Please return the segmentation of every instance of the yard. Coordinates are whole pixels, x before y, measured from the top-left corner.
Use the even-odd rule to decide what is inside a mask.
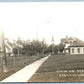
[[[41,59],[41,56],[47,56],[45,55],[39,55],[37,56],[17,56],[11,57],[7,57],[7,64],[8,72],[6,73],[2,73],[2,61],[1,63],[2,58],[0,56],[0,81],[11,75],[19,70],[32,63],[37,60]]]
[[[30,79],[28,82],[77,82],[84,81],[84,55],[52,55],[54,56],[50,56],[48,59],[48,60],[45,61],[42,65]]]

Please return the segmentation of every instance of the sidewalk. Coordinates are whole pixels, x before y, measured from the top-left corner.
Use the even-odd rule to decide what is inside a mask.
[[[42,64],[43,62],[47,60],[50,55],[48,55],[48,56],[41,59],[29,65],[15,73],[2,81],[0,82],[27,82],[36,71]]]

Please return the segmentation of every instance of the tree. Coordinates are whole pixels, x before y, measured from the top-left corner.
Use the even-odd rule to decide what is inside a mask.
[[[18,57],[21,53],[22,55],[22,48],[24,43],[23,42],[19,36],[16,42],[16,45]]]
[[[59,45],[55,45],[54,49],[54,53],[57,54],[59,50]]]
[[[62,52],[63,52],[64,48],[64,44],[60,43],[59,46],[59,51]]]
[[[33,40],[32,42],[33,52],[36,52],[33,54],[39,54],[40,53],[42,48],[41,44],[42,43],[37,40]]]
[[[48,46],[47,51],[49,53],[53,52],[52,51],[52,44]]]
[[[14,55],[18,53],[18,51],[16,47],[12,49],[14,50],[12,51]]]
[[[47,53],[47,50],[48,46],[44,39],[43,39],[41,43],[42,49],[41,49],[43,54]]]
[[[45,53],[45,51],[47,48],[47,46],[45,42],[43,41],[33,40],[32,42],[28,41],[26,41],[24,46],[23,47],[23,52],[28,55],[36,55]]]

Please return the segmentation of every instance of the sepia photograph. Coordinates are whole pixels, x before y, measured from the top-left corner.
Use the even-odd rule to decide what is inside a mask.
[[[6,82],[28,82],[26,83],[34,82],[32,83],[37,82],[37,83],[42,82],[69,82],[84,82],[84,2],[79,1],[79,2],[72,1],[68,2],[63,1],[51,2],[31,2],[33,1],[27,2],[19,2],[15,1],[17,2],[0,2],[0,81],[1,83]]]

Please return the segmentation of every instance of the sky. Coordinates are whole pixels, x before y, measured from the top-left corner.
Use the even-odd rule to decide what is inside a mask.
[[[54,43],[57,44],[59,43],[61,38],[65,38],[67,34],[68,37],[76,37],[84,41],[84,2],[0,2],[0,23],[3,27],[4,29],[4,33],[5,37],[12,39],[18,39],[16,38],[20,37],[25,40],[28,39],[32,40],[37,38],[36,32],[38,32],[38,39],[41,40],[44,38],[47,43],[50,44],[51,44],[52,34],[54,38]]]

